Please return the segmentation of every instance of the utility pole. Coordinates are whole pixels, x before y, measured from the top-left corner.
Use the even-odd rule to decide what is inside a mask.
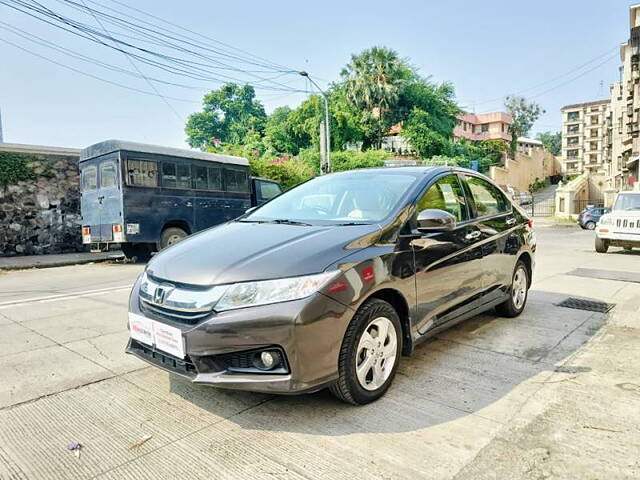
[[[1,110],[0,112],[0,143],[3,143],[3,136],[2,121]]]
[[[302,76],[307,78],[319,91],[323,99],[324,107],[324,138],[320,137],[321,165],[321,174],[327,173],[331,173],[331,149],[330,134],[329,111],[328,100],[326,94],[319,86],[309,75],[306,71],[297,72]],[[324,147],[325,155],[322,157],[323,145]]]

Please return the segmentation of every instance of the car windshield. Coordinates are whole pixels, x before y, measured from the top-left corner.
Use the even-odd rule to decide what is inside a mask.
[[[624,210],[626,211],[631,210],[640,210],[640,195],[636,194],[619,194],[616,201],[613,210]]]
[[[347,225],[374,223],[382,220],[390,214],[418,177],[410,174],[387,173],[373,172],[342,173],[315,178],[279,196],[240,220],[244,222],[258,222],[324,224]]]

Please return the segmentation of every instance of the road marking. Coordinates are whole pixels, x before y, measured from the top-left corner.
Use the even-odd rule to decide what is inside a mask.
[[[128,285],[76,292],[72,292],[60,294],[22,299],[0,302],[0,310],[6,308],[36,303],[46,303],[89,296],[101,295],[128,289],[132,288],[133,284]]]

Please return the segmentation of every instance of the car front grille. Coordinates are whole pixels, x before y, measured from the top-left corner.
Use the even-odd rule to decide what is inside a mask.
[[[617,218],[615,221],[615,227],[624,230],[629,230],[633,232],[631,233],[636,233],[636,231],[640,232],[640,219],[634,218]]]
[[[150,303],[141,298],[140,301],[140,307],[143,312],[179,323],[189,324],[192,325],[209,316],[214,312],[208,311],[203,312],[199,311],[194,311],[178,310],[165,306],[161,306]]]
[[[198,374],[194,364],[190,361],[186,359],[181,359],[159,351],[154,349],[135,340],[131,339],[130,350],[135,354],[153,364],[157,366],[188,377],[194,377]]]

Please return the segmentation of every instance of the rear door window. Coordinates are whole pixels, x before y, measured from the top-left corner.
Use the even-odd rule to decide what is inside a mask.
[[[117,172],[116,167],[114,162],[110,161],[109,162],[105,162],[100,165],[100,188],[114,188],[117,184]]]
[[[157,162],[153,160],[137,159],[131,158],[127,160],[127,174],[128,184],[135,186],[154,187],[158,186],[158,171]]]
[[[224,178],[225,182],[226,190],[230,192],[248,192],[248,175],[245,170],[225,169],[224,172]]]
[[[81,181],[82,191],[89,191],[96,190],[97,186],[97,170],[96,166],[89,166],[82,169]]]
[[[490,183],[478,177],[468,176],[466,180],[472,195],[476,208],[477,216],[482,217],[500,214],[510,210],[510,206],[508,201],[499,189],[495,187]]]
[[[193,184],[195,189],[202,190],[208,190],[208,174],[207,167],[197,165],[193,167]]]

